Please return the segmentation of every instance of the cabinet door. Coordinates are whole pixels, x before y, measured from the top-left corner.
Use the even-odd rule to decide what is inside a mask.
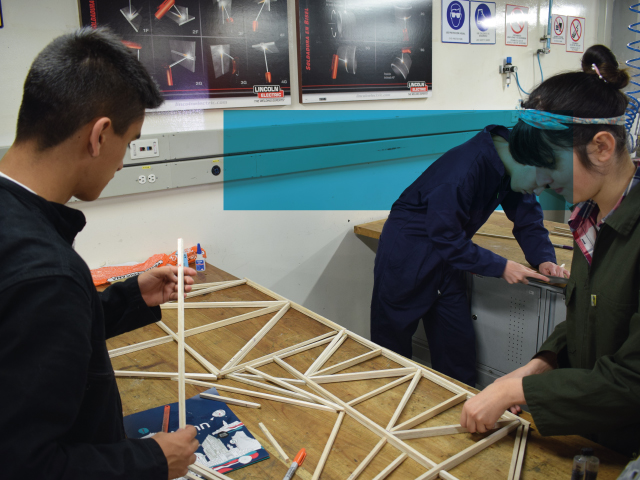
[[[532,285],[508,284],[502,279],[491,278],[474,275],[472,280],[471,311],[476,333],[477,362],[498,374],[506,374],[525,364],[535,355],[538,341],[538,329],[541,299],[541,288]]]

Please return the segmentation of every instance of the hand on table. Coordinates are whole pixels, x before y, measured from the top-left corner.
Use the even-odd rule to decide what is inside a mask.
[[[178,267],[174,266],[167,266],[150,270],[138,276],[138,282],[141,294],[145,302],[149,307],[153,307],[169,301],[178,299]],[[192,277],[198,273],[193,268],[184,267],[184,294],[191,291],[191,286],[194,282]]]
[[[554,369],[556,364],[556,354],[546,351],[541,353],[525,365],[495,380],[495,384],[511,379],[517,378],[521,379],[526,376],[543,373],[550,370]],[[523,411],[518,403],[508,407],[512,414],[518,414]]]
[[[569,278],[570,272],[564,268],[559,266],[552,262],[544,262],[538,266],[540,274],[547,275],[563,278]]]
[[[495,424],[504,413],[507,408],[517,404],[522,404],[525,402],[522,384],[522,378],[509,378],[499,382],[495,382],[484,389],[483,391],[466,401],[463,407],[460,419],[461,426],[467,428],[471,433],[478,432],[482,433],[495,428]]]
[[[160,446],[167,460],[168,468],[168,480],[183,477],[188,472],[188,466],[193,464],[196,460],[195,452],[199,446],[199,442],[196,438],[197,432],[196,428],[188,424],[185,429],[180,429],[172,433],[157,433],[152,437]]]
[[[520,283],[528,284],[527,277],[538,279],[546,282],[549,279],[533,270],[508,259],[502,276],[509,284]]]

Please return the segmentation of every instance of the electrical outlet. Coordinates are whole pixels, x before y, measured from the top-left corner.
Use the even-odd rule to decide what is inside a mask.
[[[145,175],[140,175],[137,180],[139,184],[145,184],[147,180]]]
[[[158,139],[139,139],[130,143],[130,157],[132,160],[136,160],[160,156],[158,143]]]
[[[156,178],[155,174],[152,174],[148,175],[148,181],[151,183],[155,183],[156,179]]]

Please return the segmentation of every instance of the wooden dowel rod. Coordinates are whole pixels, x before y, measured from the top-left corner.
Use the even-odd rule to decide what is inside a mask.
[[[251,408],[255,408],[257,409],[261,408],[261,405],[257,403],[245,401],[223,396],[215,395],[211,394],[201,393],[200,397],[212,400],[219,401],[224,403],[229,404]]]
[[[305,401],[309,401],[311,399],[308,397],[288,390],[265,383],[242,377],[234,374],[235,375],[229,375],[225,378],[227,378],[234,381],[254,386],[283,395],[285,395]],[[255,376],[258,378],[262,379],[261,377]]]
[[[466,400],[467,394],[461,393],[437,405],[422,413],[415,416],[390,430],[393,432],[400,430],[407,430],[425,421]]]
[[[238,364],[251,350],[275,325],[285,314],[290,309],[290,304],[288,303],[281,308],[275,316],[271,319],[247,342],[227,363],[222,369],[223,371]]]
[[[274,306],[282,306],[287,302],[275,301],[248,301],[244,302],[240,302],[185,302],[185,309],[199,309],[222,308],[254,308]],[[177,309],[177,303],[166,303],[161,305],[161,309],[168,310]]]
[[[282,307],[279,305],[273,306],[251,312],[226,319],[217,321],[212,323],[190,329],[185,332],[185,336],[187,337],[224,327],[247,320],[268,314],[279,310]]]
[[[348,405],[353,406],[365,401],[376,396],[409,380],[413,378],[412,373],[401,378],[387,384],[361,396],[354,399],[348,402],[347,401]]]
[[[219,376],[220,372],[214,365],[209,362],[201,355],[194,349],[185,343],[184,346],[187,352],[206,369],[214,375]],[[157,325],[172,337],[174,341],[178,341],[178,335],[170,329],[161,321],[155,323]]]
[[[263,376],[252,374],[240,373],[227,374],[227,378],[239,377],[247,379],[264,380]],[[296,379],[285,378],[281,377],[275,377],[287,383],[294,384],[305,385],[304,381]],[[272,362],[271,358],[268,362]]]
[[[343,382],[364,380],[380,378],[397,377],[406,375],[410,373],[415,375],[416,369],[414,368],[398,368],[396,369],[377,370],[371,371],[350,373],[346,374],[341,374],[317,376],[313,377],[314,382],[319,384]]]
[[[522,438],[522,434],[524,429],[524,425],[520,425],[517,429],[515,439],[510,466],[509,474],[508,475],[507,480],[514,480],[514,474],[518,457],[520,445]]]
[[[447,435],[451,435],[463,433],[467,433],[468,429],[459,425],[450,425],[408,430],[399,430],[392,432],[396,437],[403,440],[419,438],[423,438]],[[501,428],[513,421],[511,420],[500,420],[494,425],[493,429]]]
[[[263,423],[259,423],[259,426],[267,438],[271,443],[274,447],[285,464],[289,465],[291,462],[286,453],[279,444]]]
[[[401,400],[388,424],[386,429],[389,430],[395,425],[397,421],[422,377],[422,372],[417,369],[412,380]]]
[[[527,443],[529,428],[529,424],[524,424],[524,429],[522,434],[522,438],[520,443],[518,455],[518,459],[516,465],[513,478],[515,480],[519,480],[521,476],[524,457]]]
[[[329,438],[326,444],[321,457],[313,475],[312,480],[318,480],[323,470],[336,438],[345,415],[345,411],[341,411],[338,416],[338,418],[333,428]]]
[[[306,401],[263,393],[250,390],[242,389],[221,384],[216,384],[194,380],[186,380],[186,382],[194,385],[203,386],[209,388],[213,387],[219,390],[226,391],[239,394],[273,401],[297,406],[315,409],[323,411],[335,412],[338,410],[327,406]]]
[[[176,251],[178,270],[178,330],[177,334],[178,338],[178,378],[179,428],[186,428],[186,422],[185,375],[185,359],[184,338],[185,334],[184,323],[184,256],[183,239],[179,238],[177,242],[177,253]]]
[[[178,377],[179,373],[177,372],[159,372],[137,371],[129,371],[115,370],[114,372],[116,377],[139,377],[162,378],[169,378]],[[217,380],[217,376],[213,374],[206,373],[185,373],[185,378],[197,379],[212,380]]]
[[[403,453],[392,462],[381,472],[372,480],[383,480],[389,476],[394,470],[400,466],[400,464],[409,456],[405,453]]]
[[[378,356],[382,353],[381,349],[377,349],[358,356],[326,368],[317,372],[313,375],[330,375],[359,364]]]
[[[462,451],[437,465],[415,480],[430,480],[436,478],[438,475],[439,471],[451,469],[508,435],[511,431],[515,429],[520,425],[520,421],[514,421],[508,425],[479,441]]]
[[[169,336],[165,336],[154,339],[118,348],[109,350],[109,357],[112,358],[130,353],[141,350],[172,342],[174,339]]]
[[[277,378],[263,372],[256,370],[251,367],[247,367],[247,370],[251,371],[251,372],[261,376],[267,380],[271,382],[293,391],[301,394],[306,395],[315,401],[322,404],[337,410],[344,410],[340,406],[321,397],[305,391],[295,386],[282,381]]]
[[[356,480],[371,462],[387,442],[386,438],[381,438],[371,451],[363,460],[353,473],[349,476],[347,480]]]
[[[328,357],[327,356],[327,352],[332,350],[339,342],[344,341],[343,338],[345,334],[345,330],[343,328],[333,339],[329,345],[325,349],[309,367],[304,375],[310,375],[317,371]]]

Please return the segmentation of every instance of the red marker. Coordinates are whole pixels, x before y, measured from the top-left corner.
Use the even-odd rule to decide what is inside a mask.
[[[284,480],[291,480],[296,471],[298,467],[302,465],[306,457],[306,451],[304,448],[299,451],[294,460],[291,466],[283,479]]]
[[[170,405],[166,405],[164,408],[163,422],[162,427],[162,432],[168,433],[169,423]]]

